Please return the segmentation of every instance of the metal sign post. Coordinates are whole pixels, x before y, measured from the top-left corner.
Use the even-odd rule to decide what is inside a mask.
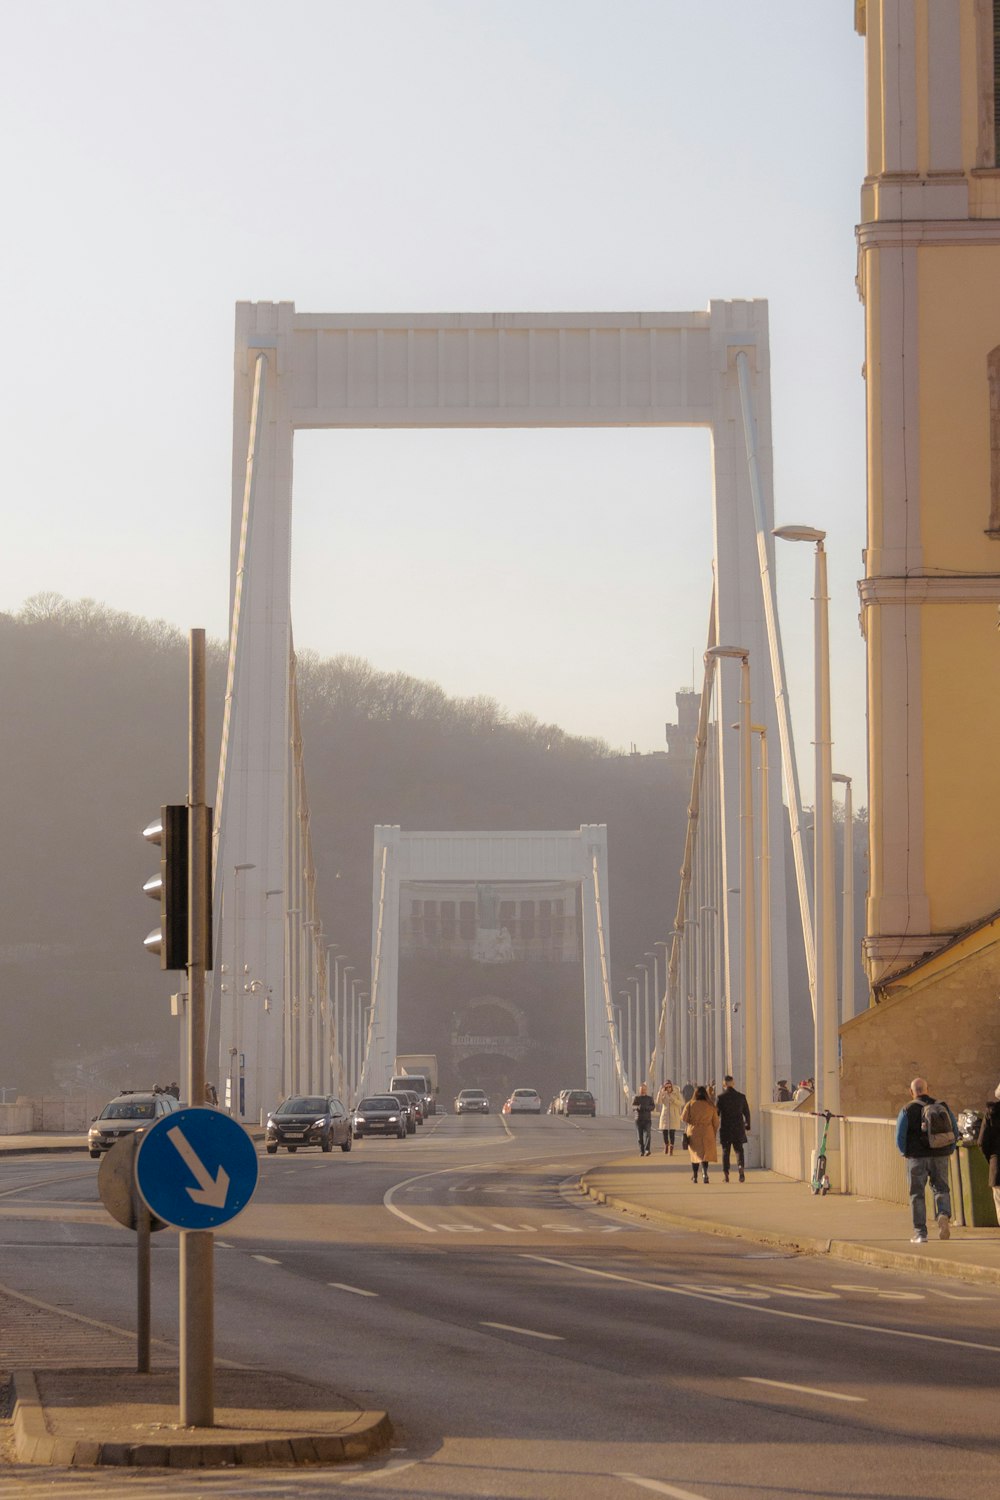
[[[136,1178],[137,1154],[144,1132],[140,1129],[121,1137],[102,1159],[98,1175],[98,1187],[102,1201],[110,1214],[125,1227],[137,1231],[137,1371],[142,1374],[150,1371],[151,1233],[166,1227],[166,1221],[150,1211],[139,1190]]]
[[[189,649],[189,754],[188,1009],[188,1099],[191,1105],[202,1105],[205,1099],[205,978],[207,955],[206,911],[208,874],[209,824],[205,795],[205,727],[206,675],[205,630],[191,629]],[[213,1233],[209,1230],[182,1230],[180,1236],[180,1421],[185,1426],[212,1426],[214,1421],[214,1336]]]

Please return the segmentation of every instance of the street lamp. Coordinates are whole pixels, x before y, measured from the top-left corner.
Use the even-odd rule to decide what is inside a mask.
[[[854,1016],[854,981],[855,967],[854,950],[853,829],[852,778],[844,773],[832,773],[832,782],[844,785],[843,877],[841,1012],[841,1023],[845,1023]]]
[[[230,1089],[230,1113],[241,1120],[244,1116],[245,1092],[243,1057],[242,979],[239,972],[239,955],[241,944],[240,921],[240,874],[256,868],[255,863],[236,863],[234,870],[233,953],[232,1000],[233,1011],[232,1032],[234,1045],[230,1049],[230,1057],[235,1059],[231,1074]]]
[[[741,897],[743,912],[743,1020],[745,1067],[745,1089],[752,1117],[759,1108],[758,1006],[757,987],[756,922],[752,780],[750,668],[748,648],[737,646],[713,646],[705,654],[705,660],[731,658],[741,662],[741,703],[740,726],[742,782],[741,815],[743,855],[742,866]]]
[[[814,618],[815,686],[815,786],[814,915],[816,982],[815,1059],[816,1110],[840,1111],[839,1048],[836,1002],[837,978],[833,818],[828,589],[824,531],[803,525],[776,528],[773,534],[783,540],[811,542],[815,544]]]
[[[645,1078],[645,1073],[643,1066],[642,1051],[643,1047],[641,1023],[641,1011],[639,995],[640,978],[633,974],[626,977],[626,985],[635,985],[635,993],[629,992],[635,1007],[635,1026],[634,1030],[635,1044],[635,1085],[636,1091]]]
[[[643,1079],[648,1079],[648,1070],[651,1064],[651,1056],[652,1050],[650,1032],[650,1004],[649,971],[647,966],[643,964],[635,964],[635,969],[637,976],[642,976],[643,988],[642,1033],[641,1048],[642,1046]]]
[[[656,1055],[660,1071],[665,1079],[668,1070],[667,1053],[669,1042],[670,1016],[667,996],[669,967],[668,952],[670,944],[669,940],[654,940],[654,950],[663,946],[664,976],[662,992],[657,978],[656,988],[655,1035]],[[662,1050],[660,1043],[662,1025]]]
[[[635,1040],[630,991],[622,989],[618,995],[626,1002],[624,1007],[627,1030],[625,1046],[625,1060],[630,1076],[628,1081],[634,1094],[637,1088],[635,1070]]]

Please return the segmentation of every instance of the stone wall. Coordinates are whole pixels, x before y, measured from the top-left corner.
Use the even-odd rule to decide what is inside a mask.
[[[985,940],[981,932],[946,955],[935,955],[894,987],[879,1003],[842,1026],[842,1111],[850,1116],[894,1116],[909,1097],[908,1086],[914,1076],[926,1077],[931,1094],[946,1099],[956,1113],[965,1108],[982,1108],[1000,1082],[1000,944],[991,933]]]

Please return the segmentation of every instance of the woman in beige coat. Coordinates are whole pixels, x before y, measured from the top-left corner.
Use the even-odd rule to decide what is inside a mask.
[[[692,1164],[693,1182],[697,1185],[699,1164],[702,1168],[704,1184],[709,1182],[708,1164],[718,1161],[716,1139],[720,1123],[719,1115],[704,1086],[698,1086],[691,1100],[684,1106],[681,1118],[687,1133],[689,1156]]]
[[[681,1119],[684,1101],[680,1090],[668,1079],[657,1093],[656,1102],[660,1109],[659,1126],[662,1132],[664,1141],[664,1153],[674,1154],[676,1130],[683,1128]]]

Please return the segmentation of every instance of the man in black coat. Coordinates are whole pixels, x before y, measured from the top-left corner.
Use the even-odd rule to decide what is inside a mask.
[[[751,1116],[746,1095],[735,1089],[733,1077],[727,1074],[724,1079],[725,1087],[715,1102],[720,1119],[719,1137],[722,1148],[722,1158],[724,1181],[729,1182],[731,1151],[735,1148],[740,1183],[745,1182],[745,1160],[744,1149],[751,1124]]]
[[[989,1163],[989,1184],[992,1190],[998,1222],[1000,1222],[1000,1084],[994,1093],[994,1101],[987,1106],[978,1139],[978,1143]]]

